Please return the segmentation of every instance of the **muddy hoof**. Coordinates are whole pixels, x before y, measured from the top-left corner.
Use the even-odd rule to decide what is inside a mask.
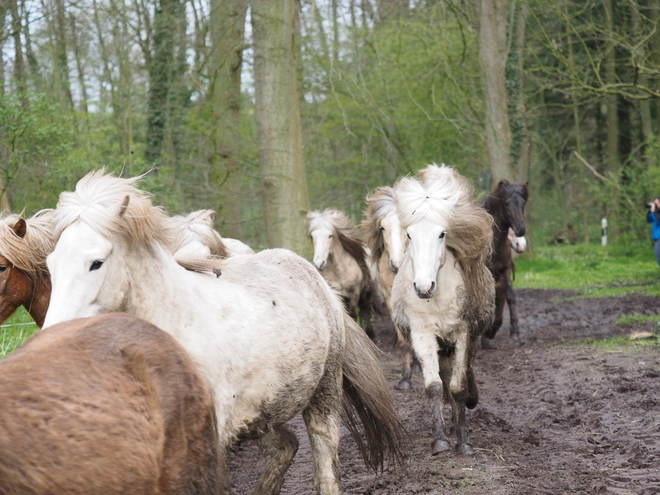
[[[483,336],[481,339],[481,343],[482,349],[491,350],[496,348],[488,337]]]
[[[450,445],[448,441],[440,439],[437,439],[433,442],[432,447],[432,455],[437,455],[442,452],[444,452],[450,450]]]
[[[519,331],[511,331],[510,334],[510,338],[515,341],[519,341],[520,339],[520,335]]]
[[[470,444],[457,444],[456,447],[456,452],[461,455],[474,455],[474,451]]]
[[[413,362],[413,364],[411,366],[411,371],[412,373],[417,374],[421,372],[421,366],[419,362]]]
[[[411,387],[410,382],[406,380],[401,380],[397,386],[396,388],[399,390],[409,390]]]

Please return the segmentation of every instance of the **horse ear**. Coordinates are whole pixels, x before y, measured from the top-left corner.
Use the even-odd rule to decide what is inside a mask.
[[[216,216],[216,212],[214,210],[208,209],[210,210],[205,210],[203,217],[202,215],[203,220],[207,223],[212,227],[213,227]]]
[[[23,238],[24,238],[25,234],[26,234],[27,226],[25,220],[22,218],[18,218],[18,220],[11,227],[14,232],[18,237]]]
[[[128,195],[127,194],[121,204],[119,212],[119,218],[123,218],[127,210],[130,200],[130,196]]]

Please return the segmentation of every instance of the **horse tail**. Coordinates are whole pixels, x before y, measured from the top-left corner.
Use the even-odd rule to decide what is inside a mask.
[[[388,464],[403,465],[406,457],[407,449],[407,436],[394,409],[387,382],[376,357],[378,350],[362,330],[349,316],[345,314],[345,346],[342,358],[343,378],[343,421],[355,440],[366,464],[376,471],[382,471],[386,459]]]

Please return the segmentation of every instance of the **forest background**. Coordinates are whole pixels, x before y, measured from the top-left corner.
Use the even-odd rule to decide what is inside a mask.
[[[154,170],[141,182],[171,214],[209,207],[218,211],[218,228],[224,236],[241,238],[256,249],[281,244],[308,255],[312,244],[304,238],[304,213],[311,208],[336,207],[360,221],[368,193],[432,162],[455,165],[484,195],[498,178],[530,182],[529,237],[538,245],[556,242],[599,243],[601,217],[609,218],[611,240],[639,243],[649,238],[644,203],[660,194],[660,0],[0,0],[0,128],[0,207],[17,211],[54,207],[60,191],[71,190],[82,175],[101,166],[127,177]]]

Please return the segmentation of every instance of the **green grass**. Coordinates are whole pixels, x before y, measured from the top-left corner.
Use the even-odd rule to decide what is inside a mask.
[[[595,245],[561,246],[550,246],[536,247],[533,255],[522,255],[516,259],[516,278],[514,288],[544,288],[573,290],[577,292],[575,297],[597,297],[631,295],[635,294],[660,296],[660,271],[654,257],[653,250],[650,244],[644,244],[599,246]]]
[[[21,307],[6,321],[0,326],[0,358],[4,357],[21,345],[24,341],[36,332],[38,328],[28,313]]]
[[[646,323],[655,323],[660,327],[660,315],[645,315],[632,314],[628,315],[624,315],[614,322],[615,325],[620,326],[638,326],[642,325]]]

